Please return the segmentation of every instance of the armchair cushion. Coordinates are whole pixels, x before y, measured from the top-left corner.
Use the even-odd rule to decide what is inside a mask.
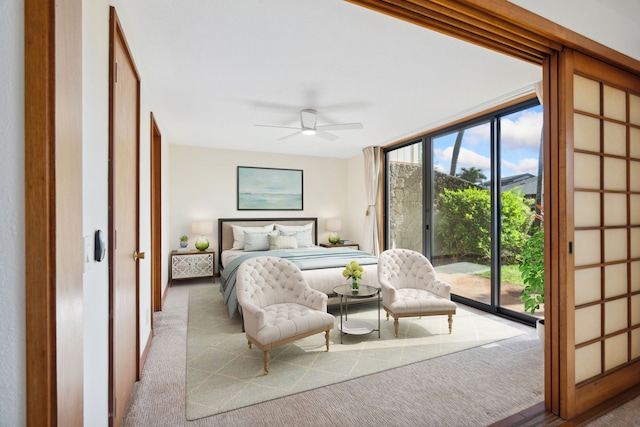
[[[310,288],[299,268],[292,262],[281,258],[266,256],[252,258],[242,263],[237,271],[236,289],[239,304],[242,310],[244,326],[249,345],[254,344],[264,351],[264,374],[268,373],[269,359],[269,349],[321,332],[325,332],[327,352],[329,348],[329,334],[335,323],[335,317],[327,311],[327,295],[319,291]]]
[[[452,316],[456,311],[457,306],[450,298],[451,289],[449,284],[439,280],[435,270],[427,258],[418,252],[406,249],[389,249],[380,255],[378,263],[378,278],[381,288],[384,309],[387,313],[387,319],[390,315],[394,317],[395,336],[398,336],[398,318],[429,315],[449,315],[449,332],[451,332]]]

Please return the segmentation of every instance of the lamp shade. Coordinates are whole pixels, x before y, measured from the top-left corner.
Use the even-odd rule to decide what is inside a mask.
[[[332,218],[334,219],[329,219],[326,221],[326,225],[325,227],[327,231],[336,232],[341,230],[342,224],[341,219],[339,218]]]
[[[213,231],[213,222],[211,221],[193,221],[191,229],[192,229],[192,233],[196,235],[204,235],[211,234]]]

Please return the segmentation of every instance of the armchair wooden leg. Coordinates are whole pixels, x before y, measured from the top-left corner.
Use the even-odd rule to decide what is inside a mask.
[[[451,313],[450,315],[449,313],[448,318],[449,334],[453,333],[452,332],[452,323],[453,321]]]
[[[394,319],[394,334],[396,338],[398,337],[399,323],[398,319],[396,316]]]
[[[264,375],[268,375],[269,361],[270,356],[269,355],[269,351],[264,351],[263,354],[264,373]]]
[[[330,330],[327,330],[325,333],[326,349],[327,353],[329,351],[330,341]]]
[[[251,349],[252,348],[252,344],[249,340],[248,342],[248,348]]]

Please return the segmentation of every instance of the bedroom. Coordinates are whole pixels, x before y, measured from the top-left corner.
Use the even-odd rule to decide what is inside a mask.
[[[84,18],[95,25],[87,25],[84,31],[84,38],[87,59],[85,71],[88,82],[84,93],[87,110],[92,113],[85,116],[85,132],[87,140],[100,147],[106,147],[106,124],[104,120],[107,114],[106,97],[106,89],[103,83],[107,66],[106,43],[107,24],[105,18],[106,1],[98,5],[85,5]],[[106,344],[104,337],[106,327],[104,323],[105,302],[106,269],[105,265],[97,265],[85,273],[84,279],[86,284],[84,329],[87,333],[87,356],[102,366],[106,366],[104,352]],[[105,202],[106,180],[95,180],[95,175],[106,176],[106,167],[103,149],[97,152],[87,151],[85,162],[85,176],[83,180],[86,184],[83,206],[85,220],[83,234],[90,234],[94,228],[106,228],[107,218]],[[104,398],[106,377],[88,368],[84,376],[87,386],[85,404],[91,408],[95,408],[95,413],[91,410],[89,414],[102,413],[106,403]],[[359,170],[359,160],[340,160],[346,179],[352,172],[355,177],[362,176]],[[147,112],[153,109],[153,97],[159,95],[143,92],[143,111]],[[331,215],[338,211],[347,209],[346,195],[335,203],[331,202],[332,209],[327,209]],[[141,312],[143,335],[148,331],[149,318],[148,305]],[[167,248],[175,246],[178,234],[168,231],[165,235]],[[149,132],[145,123],[145,114],[142,116],[141,141],[148,141]],[[358,223],[349,223],[349,236],[354,240],[358,239],[357,233]],[[286,159],[273,157],[272,166],[287,167]],[[191,166],[188,161],[180,167],[180,173],[188,177]],[[147,227],[141,227],[141,241],[147,241],[149,236]],[[24,407],[24,393],[17,393],[17,407]],[[147,187],[143,181],[141,188],[143,201],[148,198]],[[165,199],[166,209],[175,209],[169,196]],[[148,207],[144,202],[141,206],[143,217],[148,215]],[[140,278],[143,282],[149,280],[148,271],[143,271]],[[147,163],[143,162],[142,176],[147,173]],[[219,180],[228,179],[228,173],[215,178]],[[331,171],[335,165],[326,164],[324,169]],[[14,318],[23,319],[22,312],[17,312]],[[17,34],[20,30],[10,25],[5,27],[9,30],[15,29]],[[21,292],[16,291],[16,299],[20,300]],[[11,16],[20,17],[20,9]],[[210,195],[199,195],[202,201]],[[167,222],[165,230],[169,230],[168,218],[164,218]],[[16,275],[16,282],[20,283],[20,275]],[[142,294],[142,300],[148,299],[148,295]],[[23,370],[22,364],[18,363],[19,371]],[[14,170],[12,165],[4,170]],[[180,190],[170,189],[171,194]],[[15,123],[21,123],[19,116]],[[131,33],[130,38],[134,39],[135,35]],[[162,121],[159,117],[159,122],[162,129]],[[9,254],[9,259],[13,259],[13,255]],[[226,152],[221,152],[222,159]],[[294,156],[293,161],[300,160]],[[15,111],[23,111],[20,107]],[[164,153],[169,157],[169,151]],[[212,187],[215,181],[211,179]],[[339,197],[332,193],[332,197]]]

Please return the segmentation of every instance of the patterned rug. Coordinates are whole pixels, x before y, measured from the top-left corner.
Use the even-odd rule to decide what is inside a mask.
[[[343,335],[341,345],[338,327],[332,330],[330,352],[325,351],[323,333],[270,350],[269,375],[263,375],[262,352],[255,347],[249,350],[239,319],[229,319],[219,288],[215,286],[190,291],[186,365],[186,417],[190,421],[227,411],[398,367],[524,334],[519,330],[494,321],[483,315],[475,314],[459,307],[453,321],[453,334],[448,334],[447,316],[432,316],[400,319],[399,338],[393,336],[393,319],[386,321],[382,308],[380,339],[376,331],[366,335]],[[377,327],[378,313],[376,302],[349,306],[349,318],[364,320]],[[329,310],[336,315],[336,325],[340,325],[340,309],[336,307]]]

